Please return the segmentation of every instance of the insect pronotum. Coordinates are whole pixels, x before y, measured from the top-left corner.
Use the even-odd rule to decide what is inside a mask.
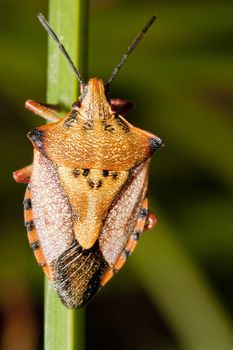
[[[133,251],[142,232],[153,227],[156,222],[154,215],[148,211],[147,191],[148,187],[148,167],[151,156],[162,144],[161,139],[152,133],[136,128],[123,117],[132,107],[132,103],[125,99],[109,99],[109,88],[123,64],[155,20],[154,15],[131,44],[105,84],[101,78],[91,78],[85,83],[64,47],[43,16],[39,14],[39,20],[48,33],[58,45],[80,82],[81,94],[64,118],[59,118],[51,105],[44,105],[30,100],[26,101],[26,108],[45,119],[51,123],[36,128],[27,134],[34,147],[34,159],[31,165],[14,172],[14,177],[17,182],[28,183],[24,201],[24,216],[29,242],[37,261],[54,285],[55,289],[65,306],[72,308],[84,306],[101,286],[105,285],[115,273],[119,271]]]

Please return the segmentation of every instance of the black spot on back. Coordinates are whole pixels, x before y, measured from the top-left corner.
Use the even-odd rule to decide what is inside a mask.
[[[96,186],[97,189],[101,187],[102,187],[102,180],[99,180]]]
[[[115,171],[112,175],[112,176],[114,180],[117,179],[118,175],[117,171],[116,173]]]
[[[109,171],[107,170],[103,170],[103,175],[104,177],[108,177],[109,175]]]
[[[74,177],[78,177],[80,174],[81,173],[80,170],[75,168],[76,169],[73,169],[72,173]]]
[[[86,175],[87,177],[90,172],[90,169],[83,169],[83,171],[82,175],[86,177]]]
[[[91,189],[93,189],[95,184],[94,183],[92,180],[88,180],[88,184]]]

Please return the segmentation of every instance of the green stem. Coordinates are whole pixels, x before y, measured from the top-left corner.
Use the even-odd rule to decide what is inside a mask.
[[[88,14],[89,0],[50,0],[49,11],[49,22],[56,33],[63,43],[84,80],[87,78],[87,44]],[[45,334],[44,338],[45,344],[45,350],[58,350],[63,349],[70,350],[79,349],[84,349],[84,310],[70,310],[65,308],[55,293],[52,285],[46,279],[45,286]],[[54,42],[49,37],[48,60],[47,100],[49,103],[60,104],[63,109],[67,110],[78,97],[78,80],[65,59]]]

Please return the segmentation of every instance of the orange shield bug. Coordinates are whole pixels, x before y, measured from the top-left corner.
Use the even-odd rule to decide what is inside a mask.
[[[102,286],[121,268],[134,249],[143,230],[151,228],[157,220],[148,210],[147,192],[148,184],[148,167],[151,156],[162,144],[161,139],[152,133],[134,127],[123,117],[133,105],[129,100],[109,99],[109,87],[122,65],[154,21],[154,15],[129,47],[105,85],[102,79],[92,78],[85,84],[62,44],[42,15],[39,15],[39,19],[46,30],[57,43],[77,76],[81,86],[81,95],[64,118],[59,118],[50,105],[43,105],[28,99],[25,107],[52,123],[35,128],[27,134],[34,147],[34,159],[32,165],[14,172],[14,177],[17,182],[28,183],[24,201],[24,216],[29,242],[37,261],[54,285],[55,289],[65,306],[72,308],[84,306],[97,291]]]

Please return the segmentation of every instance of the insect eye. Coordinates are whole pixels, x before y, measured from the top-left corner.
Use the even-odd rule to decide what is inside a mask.
[[[79,100],[75,102],[72,104],[72,109],[77,110],[81,107],[81,103]]]

